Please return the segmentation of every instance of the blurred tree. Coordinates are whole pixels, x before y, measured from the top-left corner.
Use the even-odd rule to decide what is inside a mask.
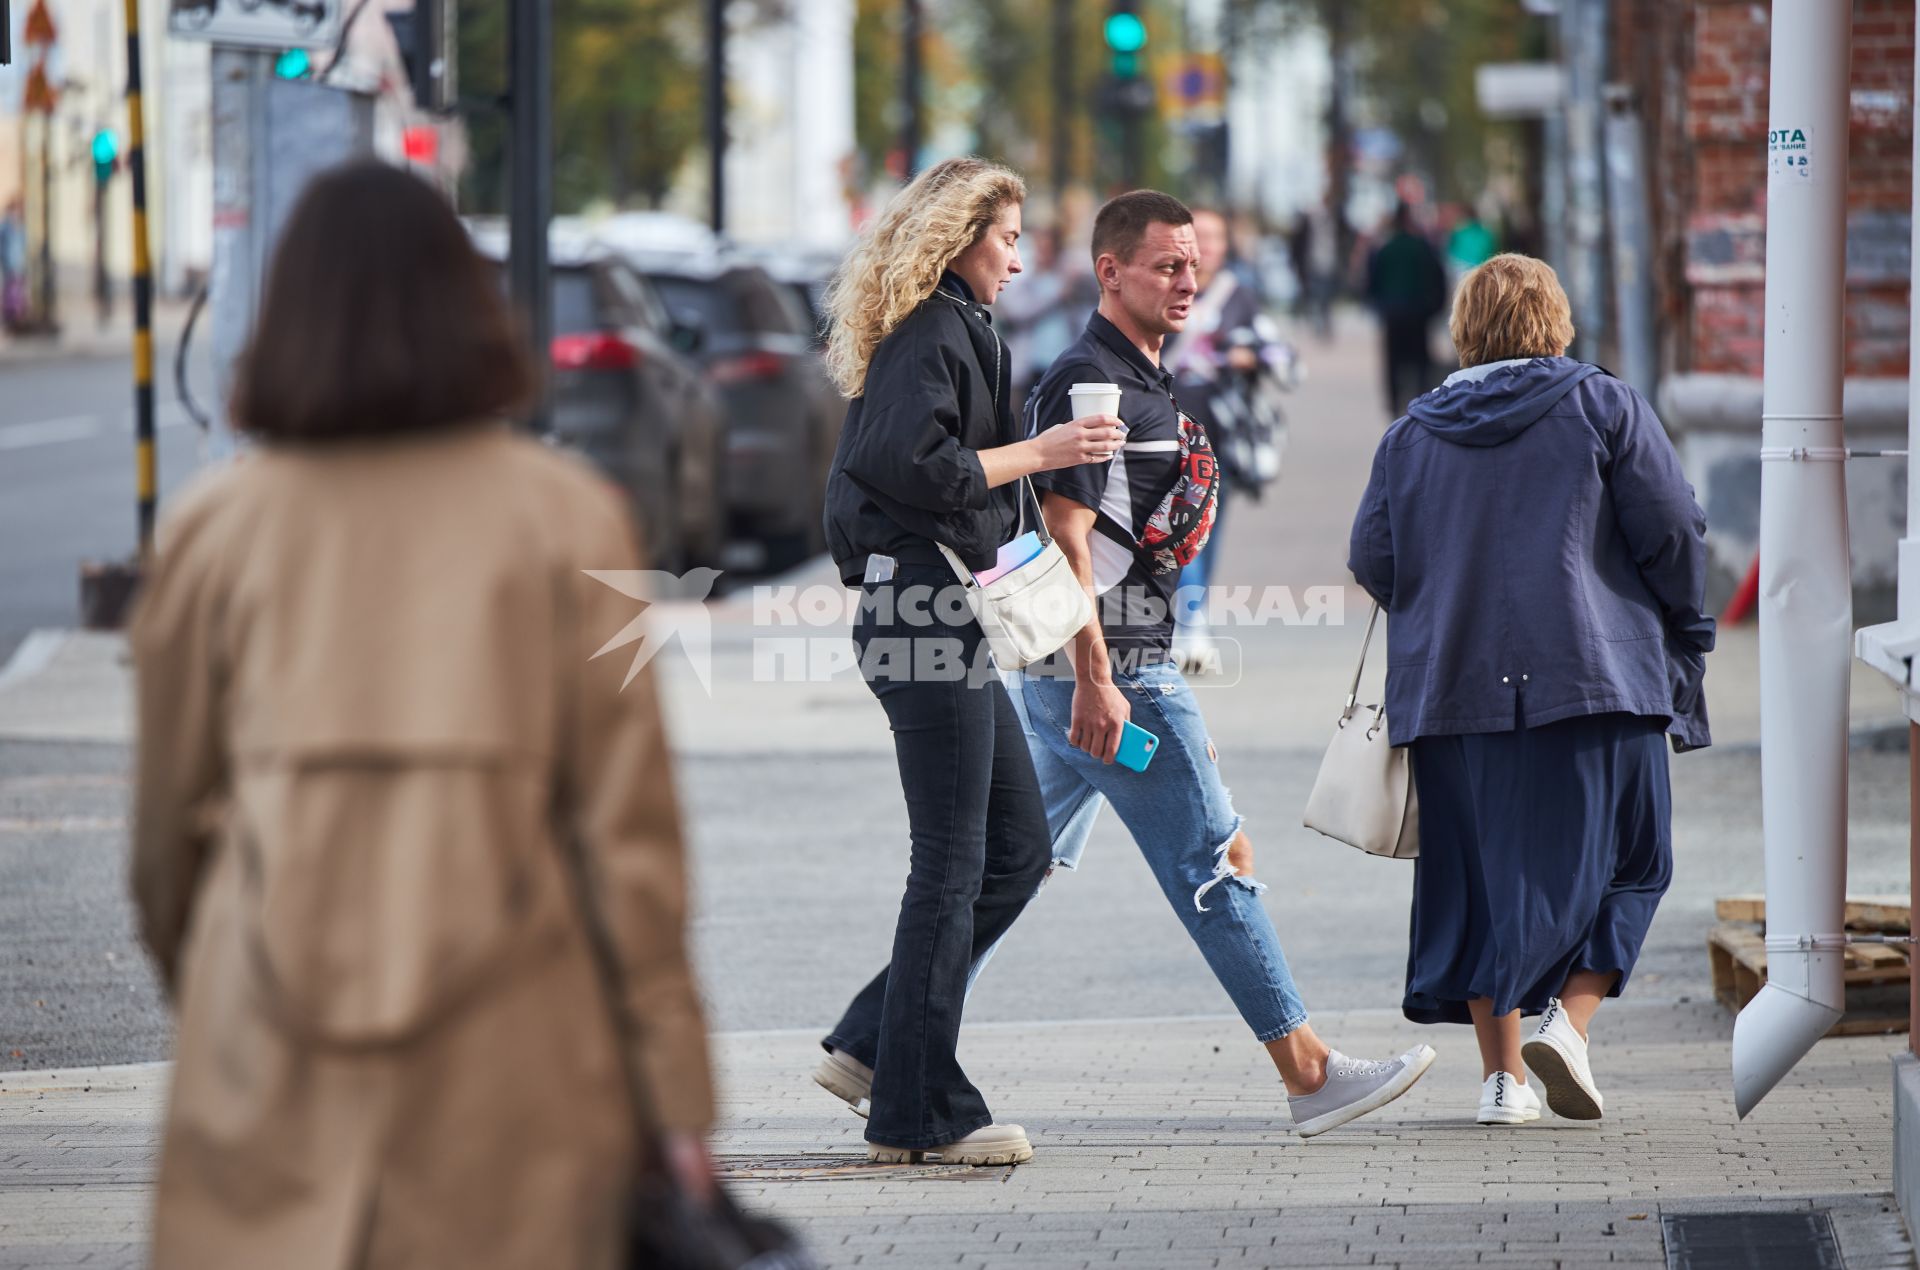
[[[931,142],[963,128],[976,152],[1021,170],[1036,197],[1050,194],[1056,110],[1066,109],[1069,156],[1065,168],[1073,183],[1110,191],[1119,178],[1112,124],[1100,107],[1107,68],[1100,27],[1109,10],[1108,0],[925,0],[925,135]],[[867,184],[899,172],[901,0],[857,0],[855,42],[856,138]],[[1148,73],[1157,76],[1177,53],[1183,0],[1148,0],[1141,8],[1152,32]],[[1166,127],[1159,118],[1149,118],[1143,131],[1147,181],[1164,184]],[[1056,3],[1064,5],[1072,46],[1070,82],[1056,82],[1054,32]]]
[[[595,200],[659,205],[691,151],[701,142],[700,91],[705,74],[699,0],[553,0],[556,73],[554,79],[555,209],[570,213]],[[458,0],[459,63],[466,96],[498,99],[507,91],[506,5],[497,0]],[[502,112],[476,112],[470,116],[471,157],[462,190],[466,207],[478,211],[503,211],[507,178],[506,119]]]

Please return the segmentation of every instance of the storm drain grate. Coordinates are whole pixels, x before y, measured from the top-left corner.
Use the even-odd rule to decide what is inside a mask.
[[[1845,1270],[1829,1216],[1825,1211],[1776,1213],[1758,1212],[1681,1214],[1662,1216],[1668,1270]]]
[[[896,1180],[903,1178],[967,1181],[1003,1181],[1015,1166],[981,1167],[955,1164],[927,1163],[912,1165],[880,1164],[848,1159],[845,1155],[825,1156],[723,1156],[715,1158],[715,1172],[721,1179],[744,1182],[769,1181]]]

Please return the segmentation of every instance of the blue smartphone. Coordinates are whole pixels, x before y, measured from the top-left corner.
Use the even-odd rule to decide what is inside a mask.
[[[1124,724],[1122,737],[1116,756],[1116,762],[1136,772],[1145,772],[1157,748],[1159,737],[1129,721]]]

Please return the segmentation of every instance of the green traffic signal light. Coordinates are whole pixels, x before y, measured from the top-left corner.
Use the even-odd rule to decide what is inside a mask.
[[[289,80],[300,80],[310,76],[312,69],[311,55],[305,48],[293,48],[285,51],[276,60],[274,71],[276,77]]]
[[[1105,38],[1108,45],[1116,54],[1137,54],[1149,40],[1146,26],[1137,15],[1130,13],[1115,13],[1107,18],[1104,27]]]
[[[104,184],[112,176],[119,153],[117,137],[110,129],[100,129],[93,136],[90,149],[97,182]]]

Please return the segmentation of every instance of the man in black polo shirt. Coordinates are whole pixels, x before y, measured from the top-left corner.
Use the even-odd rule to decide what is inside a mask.
[[[1356,1060],[1333,1051],[1314,1034],[1251,869],[1251,852],[1221,777],[1204,721],[1171,653],[1179,569],[1163,543],[1148,541],[1149,521],[1165,533],[1163,502],[1179,481],[1182,419],[1159,354],[1167,336],[1183,328],[1194,302],[1199,255],[1189,209],[1169,195],[1141,190],[1109,201],[1096,217],[1092,244],[1101,302],[1084,333],[1050,368],[1028,401],[1028,430],[1038,432],[1074,416],[1068,392],[1075,383],[1118,384],[1125,442],[1111,461],[1036,475],[1048,529],[1095,599],[1097,615],[1059,657],[1021,673],[1017,696],[1047,811],[1056,864],[1075,867],[1102,799],[1113,804],[1213,972],[1277,1067],[1288,1091],[1296,1132],[1309,1137],[1383,1106],[1413,1086],[1434,1056],[1424,1044],[1382,1063]],[[1148,767],[1139,773],[1113,762],[1129,720],[1157,737]]]

